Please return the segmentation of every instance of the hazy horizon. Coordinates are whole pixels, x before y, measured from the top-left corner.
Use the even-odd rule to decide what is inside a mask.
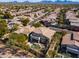
[[[5,0],[7,1],[3,0],[0,0],[0,2],[10,2],[15,1],[22,2],[26,1],[33,2],[38,2],[43,0]],[[79,0],[66,0],[68,1],[79,2]],[[55,0],[46,0],[49,1],[57,1]],[[63,1],[65,0],[60,0]]]

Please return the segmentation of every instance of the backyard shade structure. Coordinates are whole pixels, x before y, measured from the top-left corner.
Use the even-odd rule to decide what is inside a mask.
[[[75,53],[73,54],[78,54],[79,56],[79,47],[74,45],[70,45],[66,47],[68,52]]]
[[[49,44],[49,38],[44,36],[44,35],[32,32],[29,34],[29,42],[34,43],[38,43],[46,45]]]

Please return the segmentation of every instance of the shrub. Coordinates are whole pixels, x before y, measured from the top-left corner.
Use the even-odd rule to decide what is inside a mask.
[[[35,23],[32,25],[37,28],[37,27],[41,27],[41,23],[39,22]]]
[[[9,36],[9,40],[7,42],[7,46],[12,47],[10,46],[15,46],[19,47],[23,49],[27,49],[28,44],[27,46],[26,43],[28,37],[27,36],[23,34],[11,33]]]
[[[30,20],[28,18],[26,19],[21,20],[21,21],[24,27],[25,26],[28,24]]]
[[[9,12],[5,12],[3,18],[4,19],[13,19],[13,17]]]
[[[6,21],[2,19],[0,19],[0,37],[1,37],[8,32],[8,29]]]

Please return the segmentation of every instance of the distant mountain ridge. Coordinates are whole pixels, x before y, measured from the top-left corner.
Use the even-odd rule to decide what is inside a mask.
[[[66,1],[67,2],[63,1],[54,1],[56,2],[50,1],[41,1],[37,3],[48,4],[79,4],[79,2],[78,2]]]
[[[12,1],[11,3],[29,3],[30,4],[30,3],[35,3],[36,4],[36,3],[39,3],[39,4],[79,4],[79,2],[72,2],[72,1],[55,1],[54,3],[53,1],[28,2],[30,1],[18,2],[18,1]],[[3,2],[4,4],[5,2]],[[9,1],[8,3],[10,3]],[[6,3],[7,3],[7,2]]]
[[[12,1],[12,3],[32,3],[28,1],[20,2],[16,1]]]
[[[47,3],[45,4],[54,3],[52,1],[41,1],[37,3]]]

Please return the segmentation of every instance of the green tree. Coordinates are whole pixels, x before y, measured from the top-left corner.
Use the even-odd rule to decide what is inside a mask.
[[[1,37],[8,32],[8,29],[6,21],[2,19],[0,19],[0,37]]]
[[[3,15],[3,13],[1,9],[0,10],[0,15]]]
[[[28,40],[28,39],[27,35],[14,33],[12,33],[10,34],[8,39],[9,39],[7,42],[7,46],[11,47],[12,46],[16,46],[21,48],[25,50],[28,49],[29,46],[25,44],[27,44],[26,40],[27,42]]]
[[[51,8],[48,8],[43,11],[45,12],[51,12],[55,11]]]
[[[35,15],[34,13],[34,17],[37,17],[36,13]]]
[[[18,24],[14,24],[11,30],[12,31],[14,31],[18,29]]]
[[[28,19],[28,18],[26,19],[21,20],[21,21],[24,27],[25,26],[31,21]]]
[[[65,16],[66,10],[67,9],[61,9],[58,17],[58,24],[60,25],[69,24],[69,22],[70,21],[66,20],[66,14]],[[68,22],[67,23],[67,21],[68,21]]]
[[[50,58],[54,58],[57,54],[56,51],[54,51],[50,50],[48,53],[48,54]]]
[[[35,23],[32,25],[37,28],[37,27],[41,27],[42,24],[39,22]]]
[[[3,12],[0,8],[0,19],[4,18],[3,17]]]
[[[5,12],[3,18],[6,19],[13,19],[13,16],[9,13],[11,12]]]

